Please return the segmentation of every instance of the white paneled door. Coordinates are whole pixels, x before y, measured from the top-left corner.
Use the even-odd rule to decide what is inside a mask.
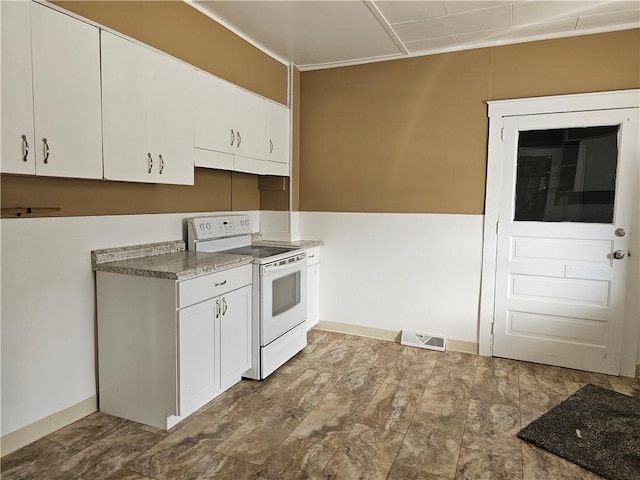
[[[546,364],[619,375],[629,248],[629,236],[638,180],[638,109],[621,109],[542,114],[504,117],[503,122],[493,336],[493,355]]]

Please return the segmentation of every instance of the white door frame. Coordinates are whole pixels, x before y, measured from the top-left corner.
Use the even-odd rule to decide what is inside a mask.
[[[512,116],[614,109],[619,108],[640,108],[640,89],[629,90],[494,101],[488,101],[489,129],[488,160],[485,208],[479,323],[479,355],[492,356],[492,327],[494,315],[495,284],[497,249],[497,227],[499,215],[499,204],[501,184],[502,156],[502,138],[503,118]],[[635,377],[640,327],[637,321],[640,311],[640,287],[638,277],[638,263],[640,255],[640,237],[637,230],[640,225],[640,208],[635,209],[630,234],[630,250],[632,254],[627,289],[627,297],[623,330],[623,338],[620,375]],[[636,206],[640,187],[640,176],[636,181]]]

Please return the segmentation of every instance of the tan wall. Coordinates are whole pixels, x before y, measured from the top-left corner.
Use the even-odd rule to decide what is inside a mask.
[[[640,88],[640,29],[603,34],[521,44],[356,66],[301,73],[300,180],[300,211],[406,212],[483,214],[488,133],[487,100]]]
[[[249,90],[284,104],[287,102],[287,68],[233,33],[182,1],[85,1],[53,1],[52,3],[158,49]]]
[[[84,180],[12,175],[2,175],[2,180],[0,201],[3,209],[16,207],[27,208],[57,208],[59,212],[29,215],[24,216],[75,216],[191,212],[242,210],[259,210],[260,200],[257,176],[206,169],[196,169],[195,186],[147,184],[93,180]]]
[[[81,1],[57,1],[56,4],[77,14],[143,42],[243,87],[281,103],[287,102],[287,68],[188,5],[180,1]],[[1,176],[1,208],[30,207],[49,207],[60,208],[59,212],[29,216],[62,216],[242,210],[256,210],[261,208],[262,196],[259,190],[257,176],[202,169],[195,169],[195,186],[151,185],[134,183],[5,175]],[[280,193],[277,201],[266,202],[271,209],[288,209],[288,197]],[[268,199],[274,195],[270,192],[265,195]]]

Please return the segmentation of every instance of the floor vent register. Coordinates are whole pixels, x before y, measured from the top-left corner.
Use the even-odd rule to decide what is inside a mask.
[[[440,351],[445,351],[446,347],[446,338],[441,336],[413,332],[406,330],[402,330],[401,335],[401,344],[403,345]]]

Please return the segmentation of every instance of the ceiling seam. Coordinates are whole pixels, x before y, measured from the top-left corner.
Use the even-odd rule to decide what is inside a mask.
[[[402,54],[407,55],[410,53],[391,25],[386,19],[382,13],[374,3],[372,0],[363,0],[363,2],[371,12],[385,30],[391,39],[396,45],[400,50]]]

